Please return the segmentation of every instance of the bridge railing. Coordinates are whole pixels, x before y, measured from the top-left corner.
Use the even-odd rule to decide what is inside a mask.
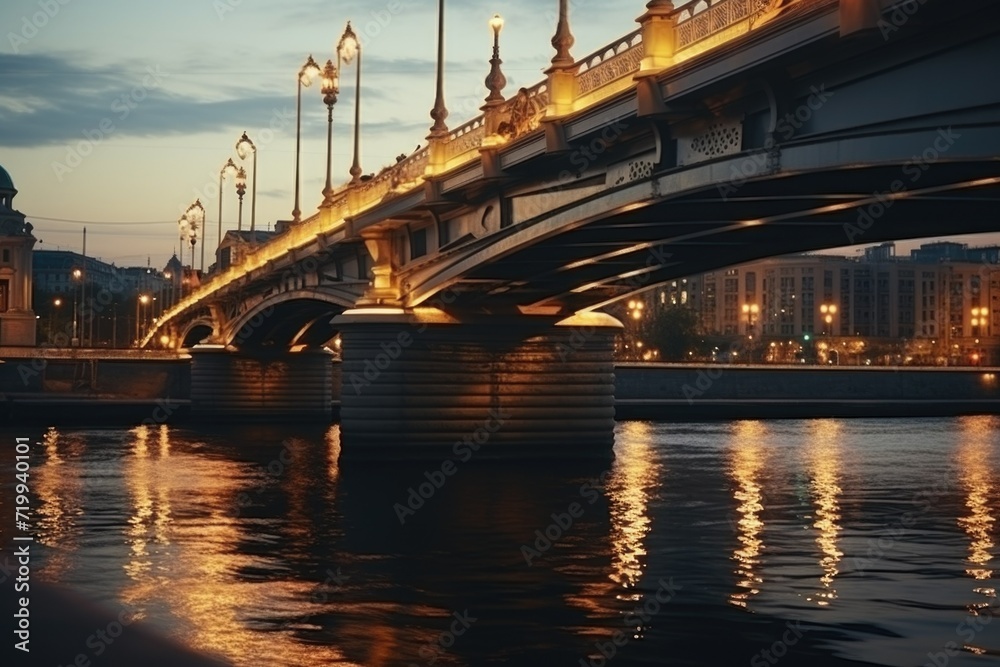
[[[450,131],[442,141],[440,164],[432,163],[429,145],[419,148],[355,187],[344,184],[335,192],[333,205],[306,219],[283,234],[248,253],[241,264],[213,277],[161,317],[161,323],[181,313],[222,285],[226,284],[343,225],[346,218],[362,213],[389,197],[416,188],[431,174],[453,169],[478,160],[481,148],[515,140],[540,128],[542,122],[555,109],[552,76],[530,87],[521,88],[489,113],[497,114],[492,118],[481,114]],[[631,85],[633,76],[640,72],[647,56],[665,57],[668,62],[679,62],[748,32],[775,16],[779,6],[814,0],[689,0],[667,13],[672,39],[645,41],[659,29],[644,17],[642,27],[616,39],[566,68],[573,78],[571,109],[575,111],[588,107],[616,94]],[[656,53],[662,43],[671,43],[669,54]],[[154,329],[147,337],[145,344],[158,332]]]
[[[733,28],[743,26],[746,32],[753,28],[755,22],[779,4],[778,0],[694,0],[676,8],[677,49],[682,50],[701,41],[728,31]]]

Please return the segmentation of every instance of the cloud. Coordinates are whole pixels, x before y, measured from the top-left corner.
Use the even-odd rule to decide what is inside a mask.
[[[215,131],[232,127],[238,118],[250,127],[265,127],[276,114],[284,120],[291,113],[291,125],[282,121],[288,129],[294,128],[294,96],[289,94],[275,95],[260,93],[251,96],[210,101],[172,92],[169,87],[174,77],[181,82],[183,73],[158,64],[140,65],[114,64],[84,67],[71,55],[16,55],[0,53],[0,71],[4,72],[4,85],[0,93],[0,146],[19,147],[55,145],[87,139],[102,141],[107,135],[152,137]]]

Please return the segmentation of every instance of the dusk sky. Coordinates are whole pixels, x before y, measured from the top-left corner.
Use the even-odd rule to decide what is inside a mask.
[[[365,173],[375,172],[426,141],[434,93],[437,5],[433,0],[363,0],[278,2],[274,0],[175,0],[168,2],[112,0],[3,0],[0,11],[0,123],[0,162],[10,173],[20,193],[14,203],[34,225],[39,248],[81,250],[82,228],[87,227],[88,253],[119,265],[163,265],[178,245],[177,218],[199,196],[208,215],[207,267],[216,244],[218,173],[229,156],[239,163],[233,147],[244,129],[258,146],[257,228],[291,217],[294,184],[296,75],[310,53],[321,65],[330,58],[349,18],[362,41],[361,164]],[[446,5],[446,100],[452,129],[476,115],[483,102],[492,38],[486,21],[498,11],[507,21],[500,38],[507,94],[540,81],[551,57],[557,0],[453,0]],[[577,59],[635,28],[645,3],[638,0],[572,0],[570,14]],[[302,148],[302,211],[305,218],[320,204],[325,170],[325,110],[317,82],[303,91]],[[352,149],[355,73],[353,64],[341,74],[341,92],[334,110],[334,182],[347,181]],[[236,228],[237,200],[232,180],[223,184],[224,228]],[[250,187],[244,200],[244,229],[250,225]],[[996,242],[988,236],[957,239],[975,244]]]

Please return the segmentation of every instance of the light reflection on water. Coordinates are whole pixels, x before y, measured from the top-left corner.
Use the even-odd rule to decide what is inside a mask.
[[[625,634],[616,664],[657,665],[667,652],[676,665],[745,664],[782,635],[787,619],[801,620],[809,630],[782,664],[847,664],[845,657],[892,665],[919,664],[955,637],[955,627],[972,613],[984,618],[999,611],[995,578],[1000,446],[997,418],[979,417],[950,420],[832,420],[698,424],[619,423],[615,461],[578,464],[466,464],[402,526],[393,508],[435,465],[340,466],[339,428],[194,431],[161,425],[114,431],[42,432],[32,468],[39,543],[45,546],[36,576],[81,590],[113,606],[123,606],[191,646],[243,665],[375,665],[520,663],[587,664],[619,631]],[[999,623],[983,627],[949,665],[1000,664]],[[583,512],[529,567],[519,550],[576,501]],[[654,601],[659,582],[671,579],[681,586],[677,598],[639,621],[634,611]],[[922,510],[912,499],[954,469],[954,484]],[[478,619],[467,632],[443,645],[455,613],[467,610]],[[606,481],[593,503],[580,489],[603,475]],[[857,559],[871,557],[874,543],[881,554],[860,571]],[[906,512],[914,512],[914,525],[898,529]]]

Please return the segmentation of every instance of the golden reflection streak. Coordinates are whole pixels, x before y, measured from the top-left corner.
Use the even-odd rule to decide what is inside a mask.
[[[992,549],[996,545],[992,538],[992,528],[996,520],[991,511],[990,502],[996,495],[992,481],[991,458],[991,440],[995,427],[995,419],[988,416],[975,416],[960,419],[961,443],[957,453],[961,479],[967,493],[965,505],[970,511],[969,515],[958,519],[958,523],[966,532],[970,540],[967,573],[978,581],[990,580],[994,570],[988,566],[993,559]],[[991,600],[996,597],[995,589],[987,587],[978,587],[973,590]],[[991,604],[987,600],[970,605],[970,612],[977,613]]]
[[[78,546],[77,537],[79,533],[77,522],[83,515],[83,480],[80,474],[80,465],[75,458],[86,447],[77,439],[67,441],[55,428],[50,428],[43,437],[42,446],[45,453],[45,462],[32,467],[32,487],[39,500],[34,523],[38,542],[47,547],[46,557],[42,566],[37,569],[39,578],[53,582],[60,582],[75,563],[71,556]],[[68,449],[69,461],[60,452],[60,445]]]
[[[635,587],[641,577],[647,553],[644,546],[644,540],[650,530],[651,524],[648,512],[648,506],[652,490],[658,483],[661,471],[653,446],[653,435],[651,423],[630,421],[622,424],[619,442],[612,470],[607,483],[607,494],[610,508],[612,560],[611,579],[627,590]],[[626,599],[640,599],[640,595],[629,595]]]
[[[758,482],[758,477],[765,462],[765,457],[763,441],[767,434],[762,422],[743,421],[735,423],[731,448],[731,475],[736,483],[733,492],[740,518],[737,523],[739,546],[734,552],[732,558],[736,561],[737,589],[730,597],[729,603],[747,609],[750,597],[759,593],[763,580],[757,570],[760,560],[760,555],[765,546],[760,536],[765,526],[761,517],[763,499],[762,488]]]
[[[819,530],[816,542],[822,555],[819,563],[823,573],[820,579],[822,589],[809,599],[821,606],[828,606],[838,595],[832,583],[839,572],[838,565],[844,554],[838,548],[838,537],[841,527],[837,522],[841,519],[839,501],[842,490],[839,486],[839,471],[841,463],[839,446],[840,424],[833,420],[818,420],[811,423],[809,457],[812,476],[811,486],[816,507],[814,528]]]
[[[153,504],[150,492],[150,480],[152,476],[148,442],[150,428],[144,424],[135,428],[131,433],[135,437],[132,447],[131,457],[126,466],[135,469],[123,471],[131,496],[131,505],[134,510],[128,520],[129,527],[126,531],[126,541],[129,546],[129,559],[124,566],[125,573],[133,580],[141,579],[152,565],[147,547],[147,536],[150,519],[153,514]]]
[[[149,567],[129,566],[132,583],[121,592],[122,602],[141,617],[144,610],[156,604],[178,621],[176,639],[197,649],[226,656],[238,664],[312,664],[351,665],[334,646],[304,643],[294,635],[302,630],[300,617],[330,610],[309,601],[316,584],[289,579],[275,569],[279,559],[242,553],[239,545],[263,537],[246,529],[254,524],[236,515],[237,497],[249,484],[263,484],[263,469],[248,477],[245,464],[188,452],[171,444],[168,425],[159,430],[159,459],[150,458],[148,431],[136,429],[131,461],[123,469],[126,484],[132,491],[132,530],[149,529],[150,512],[146,506],[147,499],[155,497],[160,507],[152,524],[157,541],[170,547],[142,552],[150,561]],[[243,572],[250,570],[264,573],[264,580],[249,580]],[[261,632],[261,623],[274,627],[273,631]],[[148,543],[145,532],[141,535],[143,547]]]

